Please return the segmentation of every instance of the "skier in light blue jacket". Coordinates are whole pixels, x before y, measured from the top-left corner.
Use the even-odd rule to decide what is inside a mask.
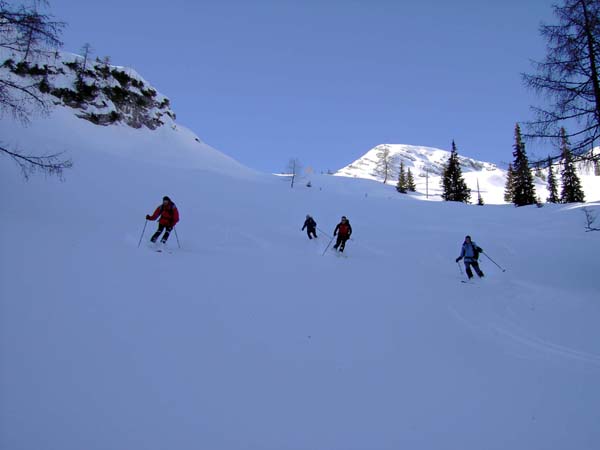
[[[471,265],[475,271],[480,278],[484,277],[484,274],[479,267],[478,260],[479,255],[484,250],[477,246],[475,242],[472,241],[470,236],[467,235],[463,244],[462,245],[461,254],[456,260],[457,263],[464,258],[464,263],[467,275],[470,280],[473,276]]]

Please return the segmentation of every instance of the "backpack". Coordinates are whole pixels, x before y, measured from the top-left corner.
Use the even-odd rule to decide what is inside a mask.
[[[172,215],[175,208],[175,204],[172,202],[170,202],[168,210],[171,215]],[[162,213],[164,209],[164,204],[161,204],[160,207],[160,212],[162,215]]]

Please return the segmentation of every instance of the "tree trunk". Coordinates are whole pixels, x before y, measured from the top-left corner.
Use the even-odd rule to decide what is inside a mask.
[[[581,0],[581,5],[582,5],[585,24],[585,34],[586,34],[589,57],[592,79],[595,101],[596,124],[600,124],[600,85],[598,77],[598,70],[596,64],[596,56],[594,51],[596,44],[592,31],[590,22],[589,13],[586,2],[586,0]]]

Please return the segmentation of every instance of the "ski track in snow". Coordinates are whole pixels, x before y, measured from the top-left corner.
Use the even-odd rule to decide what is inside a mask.
[[[510,307],[505,308],[506,316],[497,312],[483,317],[474,317],[473,311],[462,312],[456,307],[451,305],[447,307],[456,320],[471,330],[476,335],[484,336],[495,341],[509,352],[516,356],[524,358],[545,356],[549,358],[553,356],[565,359],[576,360],[596,369],[600,370],[600,355],[587,352],[549,341],[538,336],[519,325],[513,320],[509,320],[506,315],[516,314]],[[533,353],[522,352],[526,348],[531,349]],[[517,343],[517,354],[514,347]]]

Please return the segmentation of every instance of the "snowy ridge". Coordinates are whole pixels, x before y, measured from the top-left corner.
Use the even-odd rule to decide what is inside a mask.
[[[392,178],[397,179],[400,162],[403,161],[406,169],[410,168],[416,176],[427,171],[432,175],[441,176],[444,165],[450,156],[450,152],[436,148],[401,144],[384,144],[376,146],[360,158],[336,172],[336,175],[382,180],[376,173],[378,154],[385,149],[389,150],[393,163]],[[499,169],[493,164],[480,161],[459,155],[459,159],[464,172],[485,170],[492,171]]]
[[[441,189],[440,184],[443,168],[450,155],[449,151],[428,147],[399,144],[383,144],[375,147],[353,162],[337,171],[334,175],[340,176],[383,181],[383,177],[377,172],[377,164],[379,156],[384,149],[389,149],[392,162],[392,168],[386,184],[396,185],[401,160],[406,170],[410,168],[413,174],[418,194],[428,195],[428,199],[441,200]],[[496,204],[501,204],[505,203],[503,199],[507,172],[493,163],[481,161],[463,156],[459,154],[459,159],[465,180],[472,193],[471,202],[477,202],[477,184],[485,203]],[[596,176],[594,168],[588,165],[581,164],[577,166],[587,201],[600,200],[600,176]],[[543,169],[539,171],[534,171],[536,191],[541,200],[545,201],[548,195],[546,184],[547,170]]]

